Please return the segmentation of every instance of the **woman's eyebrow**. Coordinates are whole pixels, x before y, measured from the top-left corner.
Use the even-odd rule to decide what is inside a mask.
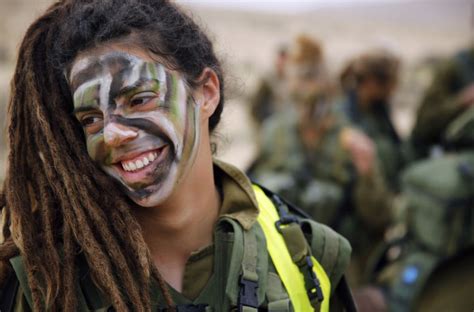
[[[129,85],[123,87],[119,90],[115,96],[116,97],[118,97],[125,96],[134,91],[137,89],[145,87],[150,87],[154,89],[158,90],[160,85],[160,81],[158,79],[154,78],[141,78]]]
[[[94,104],[89,104],[85,105],[78,107],[73,110],[73,114],[77,114],[83,112],[91,111],[96,110],[98,110],[98,106]]]

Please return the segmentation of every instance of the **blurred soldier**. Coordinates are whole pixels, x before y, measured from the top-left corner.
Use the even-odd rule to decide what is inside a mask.
[[[330,110],[330,84],[320,59],[316,62],[314,43],[311,39],[304,37],[298,39],[296,48],[292,54],[288,72],[289,85],[295,105],[295,112],[274,116],[266,123],[263,129],[262,153],[252,171],[253,178],[286,196],[291,201],[302,207],[316,219],[333,227],[349,239],[353,247],[354,255],[348,279],[353,283],[360,282],[367,257],[375,245],[382,239],[382,235],[391,217],[390,197],[378,169],[376,153],[372,141],[360,131],[350,128]]]
[[[406,218],[407,230],[406,235],[388,246],[380,260],[375,267],[379,273],[376,281],[385,290],[387,307],[392,311],[471,311],[474,306],[474,297],[471,292],[474,287],[474,135],[474,107],[463,113],[450,124],[444,137],[445,147],[449,153],[441,157],[415,163],[404,172],[402,180],[403,194],[406,199]]]
[[[336,110],[346,118],[356,127],[360,129],[374,141],[381,164],[383,174],[388,184],[394,191],[398,191],[398,173],[403,166],[403,159],[401,151],[401,141],[390,118],[389,101],[397,85],[399,66],[399,59],[387,51],[379,49],[363,54],[350,62],[341,75],[341,82],[345,95],[344,100],[336,106]]]
[[[250,99],[251,115],[259,128],[266,119],[276,112],[281,111],[282,107],[287,103],[288,94],[288,90],[286,86],[286,67],[288,56],[287,46],[282,45],[279,49],[274,65],[274,70],[262,78],[256,91]]]
[[[434,152],[438,150],[441,143],[442,136],[448,124],[468,108],[474,104],[474,48],[472,47],[456,54],[453,58],[445,60],[439,64],[435,70],[434,78],[423,99],[419,108],[415,125],[412,134],[411,140],[416,158],[422,158],[427,157]]]

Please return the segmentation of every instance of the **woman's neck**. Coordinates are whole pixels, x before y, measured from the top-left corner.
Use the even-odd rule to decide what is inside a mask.
[[[211,151],[206,149],[200,149],[193,165],[168,200],[158,207],[149,208],[143,207],[134,211],[135,216],[142,227],[144,238],[150,250],[153,259],[166,281],[179,291],[180,290],[186,262],[192,252],[212,244],[214,226],[217,221],[220,205],[220,197],[215,185],[214,178]]]

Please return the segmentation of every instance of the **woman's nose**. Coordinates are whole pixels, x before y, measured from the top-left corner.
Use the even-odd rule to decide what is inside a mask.
[[[112,147],[116,147],[126,143],[132,140],[138,136],[138,132],[126,126],[116,122],[110,122],[105,125],[104,131],[104,143]]]

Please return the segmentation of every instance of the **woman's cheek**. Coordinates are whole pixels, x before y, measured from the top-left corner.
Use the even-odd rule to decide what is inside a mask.
[[[92,160],[102,162],[107,158],[106,146],[105,148],[102,132],[100,132],[100,133],[92,135],[88,135],[87,138],[87,149],[88,153]]]

